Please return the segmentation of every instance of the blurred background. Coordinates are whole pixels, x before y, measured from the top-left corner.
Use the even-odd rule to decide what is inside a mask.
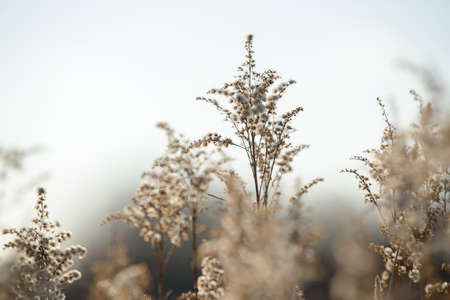
[[[165,121],[192,140],[208,132],[233,133],[213,107],[194,100],[209,89],[233,80],[237,66],[243,62],[245,35],[254,34],[256,69],[274,68],[285,79],[295,79],[299,83],[288,90],[282,111],[300,104],[305,110],[293,123],[298,130],[292,138],[297,143],[311,144],[311,148],[301,154],[294,165],[295,171],[285,182],[286,195],[292,192],[296,177],[306,181],[319,176],[326,181],[312,190],[306,198],[315,218],[325,226],[341,216],[336,208],[358,210],[364,206],[353,178],[338,173],[341,168],[356,166],[348,158],[378,144],[384,125],[375,99],[379,96],[385,100],[391,120],[400,127],[406,126],[415,118],[416,106],[408,92],[412,87],[428,98],[423,77],[402,66],[407,62],[432,70],[444,87],[449,84],[450,56],[450,1],[440,1],[231,1],[17,1],[0,2],[0,148],[40,146],[41,151],[26,160],[23,171],[14,173],[5,184],[6,195],[3,200],[0,224],[10,226],[25,224],[33,215],[34,185],[46,186],[51,217],[62,221],[62,227],[73,231],[73,242],[88,247],[90,259],[101,256],[114,228],[126,228],[125,224],[98,226],[105,215],[122,207],[131,199],[139,183],[140,175],[165,149],[165,136],[154,125],[159,121]],[[232,163],[245,178],[250,178],[244,157],[238,152],[231,151]],[[129,254],[138,262],[151,251],[141,244]],[[140,244],[137,234],[129,232],[126,237]],[[182,289],[188,289],[191,284],[181,277]],[[185,263],[186,275],[189,279],[189,265]],[[217,195],[223,192],[217,186]]]

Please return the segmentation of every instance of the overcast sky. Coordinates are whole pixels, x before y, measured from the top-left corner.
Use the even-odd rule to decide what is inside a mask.
[[[307,181],[318,176],[325,177],[326,182],[311,193],[310,199],[328,194],[344,198],[356,195],[356,184],[350,176],[338,174],[339,169],[353,165],[348,158],[366,148],[376,146],[384,126],[375,100],[378,95],[386,99],[395,123],[406,125],[415,117],[415,106],[407,92],[413,87],[427,96],[420,79],[395,65],[401,59],[432,69],[445,84],[449,84],[450,56],[450,1],[445,1],[145,1],[10,1],[0,1],[0,145],[5,147],[43,145],[47,148],[29,164],[29,173],[49,170],[52,176],[46,182],[52,215],[64,219],[63,226],[69,228],[81,223],[85,226],[96,226],[96,214],[105,215],[108,202],[125,204],[138,185],[139,176],[164,149],[165,138],[154,126],[157,121],[166,121],[192,139],[210,131],[228,131],[220,115],[211,107],[195,101],[195,97],[232,79],[244,55],[243,43],[247,34],[254,33],[257,69],[274,68],[286,79],[296,79],[298,83],[287,93],[283,110],[300,104],[305,110],[294,124],[299,130],[294,136],[294,142],[312,144],[297,161],[295,175]],[[246,171],[244,163],[235,163],[241,171]]]

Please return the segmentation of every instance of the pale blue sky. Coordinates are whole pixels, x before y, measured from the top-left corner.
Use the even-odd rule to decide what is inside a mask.
[[[126,202],[138,184],[139,176],[164,149],[164,137],[153,125],[162,119],[190,137],[197,137],[209,131],[228,131],[213,108],[195,101],[195,97],[233,78],[237,66],[243,59],[243,41],[248,33],[254,33],[257,69],[276,68],[285,79],[295,78],[298,82],[287,94],[284,109],[300,104],[306,109],[295,124],[299,130],[293,138],[299,143],[308,143],[312,145],[298,160],[296,175],[306,180],[322,175],[327,181],[310,195],[334,194],[337,198],[356,195],[356,185],[351,177],[338,174],[339,169],[353,165],[347,160],[350,156],[378,143],[383,125],[375,100],[377,96],[396,100],[397,113],[394,118],[403,125],[413,120],[415,107],[408,94],[409,89],[424,90],[420,80],[395,66],[397,59],[404,59],[433,69],[445,84],[449,84],[450,56],[450,1],[100,1],[1,1],[0,6],[0,142],[4,146],[44,144],[48,151],[33,160],[32,169],[48,169],[53,173],[47,184],[53,215],[62,215],[69,209],[65,222],[69,228],[83,220],[88,220],[85,226],[93,226],[96,212],[112,201]],[[245,164],[236,164],[243,169]]]

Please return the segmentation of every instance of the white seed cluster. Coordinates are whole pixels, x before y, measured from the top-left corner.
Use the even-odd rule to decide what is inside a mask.
[[[157,126],[164,130],[168,138],[167,154],[154,161],[153,167],[150,171],[143,173],[140,186],[132,200],[132,204],[125,207],[123,213],[117,212],[106,217],[105,221],[112,220],[121,220],[133,227],[140,229],[140,235],[148,242],[154,245],[169,238],[171,243],[176,246],[180,246],[182,240],[188,239],[188,229],[192,218],[185,210],[195,208],[198,214],[201,210],[208,196],[207,192],[214,175],[226,160],[223,156],[216,160],[212,158],[217,152],[210,153],[205,151],[189,148],[190,142],[185,140],[181,136],[177,136],[173,130],[166,123],[161,123]]]
[[[199,299],[204,300],[217,300],[221,299],[224,295],[224,289],[223,285],[224,277],[224,272],[221,264],[219,260],[214,257],[208,256],[202,259],[202,275],[198,279],[198,295]]]
[[[86,253],[86,249],[79,245],[71,246],[64,249],[60,249],[61,244],[71,238],[71,233],[67,231],[57,232],[57,228],[61,225],[56,221],[50,221],[48,218],[48,208],[46,203],[45,192],[44,188],[38,188],[38,200],[35,208],[37,212],[37,217],[33,221],[33,225],[29,227],[17,229],[16,228],[4,229],[2,234],[11,234],[17,236],[14,240],[4,245],[4,248],[14,249],[19,253],[19,257],[12,271],[18,274],[18,280],[14,285],[14,291],[18,299],[45,299],[54,300],[65,299],[64,290],[66,288],[75,281],[81,279],[81,273],[77,270],[69,270],[74,263],[74,257],[83,258]]]

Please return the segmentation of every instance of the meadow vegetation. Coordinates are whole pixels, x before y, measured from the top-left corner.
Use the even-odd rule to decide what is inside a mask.
[[[254,299],[319,299],[307,290],[312,282],[319,282],[328,270],[321,260],[317,245],[322,236],[304,208],[303,196],[325,179],[319,177],[300,187],[291,195],[282,194],[281,184],[286,175],[294,170],[296,157],[310,145],[296,144],[291,139],[294,132],[293,120],[303,112],[303,107],[297,106],[286,112],[280,112],[279,105],[294,80],[283,81],[275,70],[256,71],[252,34],[245,40],[245,59],[233,81],[212,89],[197,99],[212,106],[235,133],[229,137],[213,131],[191,141],[165,123],[156,124],[167,135],[167,147],[165,153],[153,161],[151,169],[143,172],[134,197],[121,211],[108,214],[101,223],[122,222],[137,230],[139,235],[150,247],[149,255],[157,262],[157,268],[151,269],[144,263],[132,264],[127,253],[127,245],[118,239],[106,250],[106,258],[92,264],[88,299],[120,300],[125,299],[235,300]],[[450,121],[446,112],[436,110],[434,104],[425,100],[412,89],[411,94],[418,107],[417,120],[407,129],[400,130],[390,121],[383,100],[376,98],[385,126],[379,146],[352,158],[361,162],[361,169],[348,168],[340,171],[354,176],[367,206],[378,215],[379,239],[370,241],[362,230],[363,217],[355,218],[352,230],[339,233],[333,248],[326,250],[334,257],[335,267],[329,277],[327,289],[332,300],[367,299],[383,300],[404,299],[450,299],[450,202]],[[3,234],[15,237],[2,247],[16,251],[9,278],[4,278],[0,286],[0,299],[65,299],[68,286],[84,279],[80,271],[72,269],[76,258],[83,258],[88,250],[80,245],[61,247],[71,236],[70,231],[59,231],[60,223],[49,219],[45,189],[37,188],[36,215],[30,226],[21,228],[2,228]],[[193,283],[191,290],[176,296],[166,288],[167,266],[175,250],[184,243],[188,243],[192,253],[190,261]],[[26,151],[5,151],[0,148],[0,181],[11,168],[19,168]],[[237,174],[228,151],[232,146],[241,151],[246,159],[251,182],[244,182],[245,174]],[[200,221],[218,201],[224,207],[218,226],[205,227]],[[223,195],[213,194],[210,187],[214,182],[224,187]]]

